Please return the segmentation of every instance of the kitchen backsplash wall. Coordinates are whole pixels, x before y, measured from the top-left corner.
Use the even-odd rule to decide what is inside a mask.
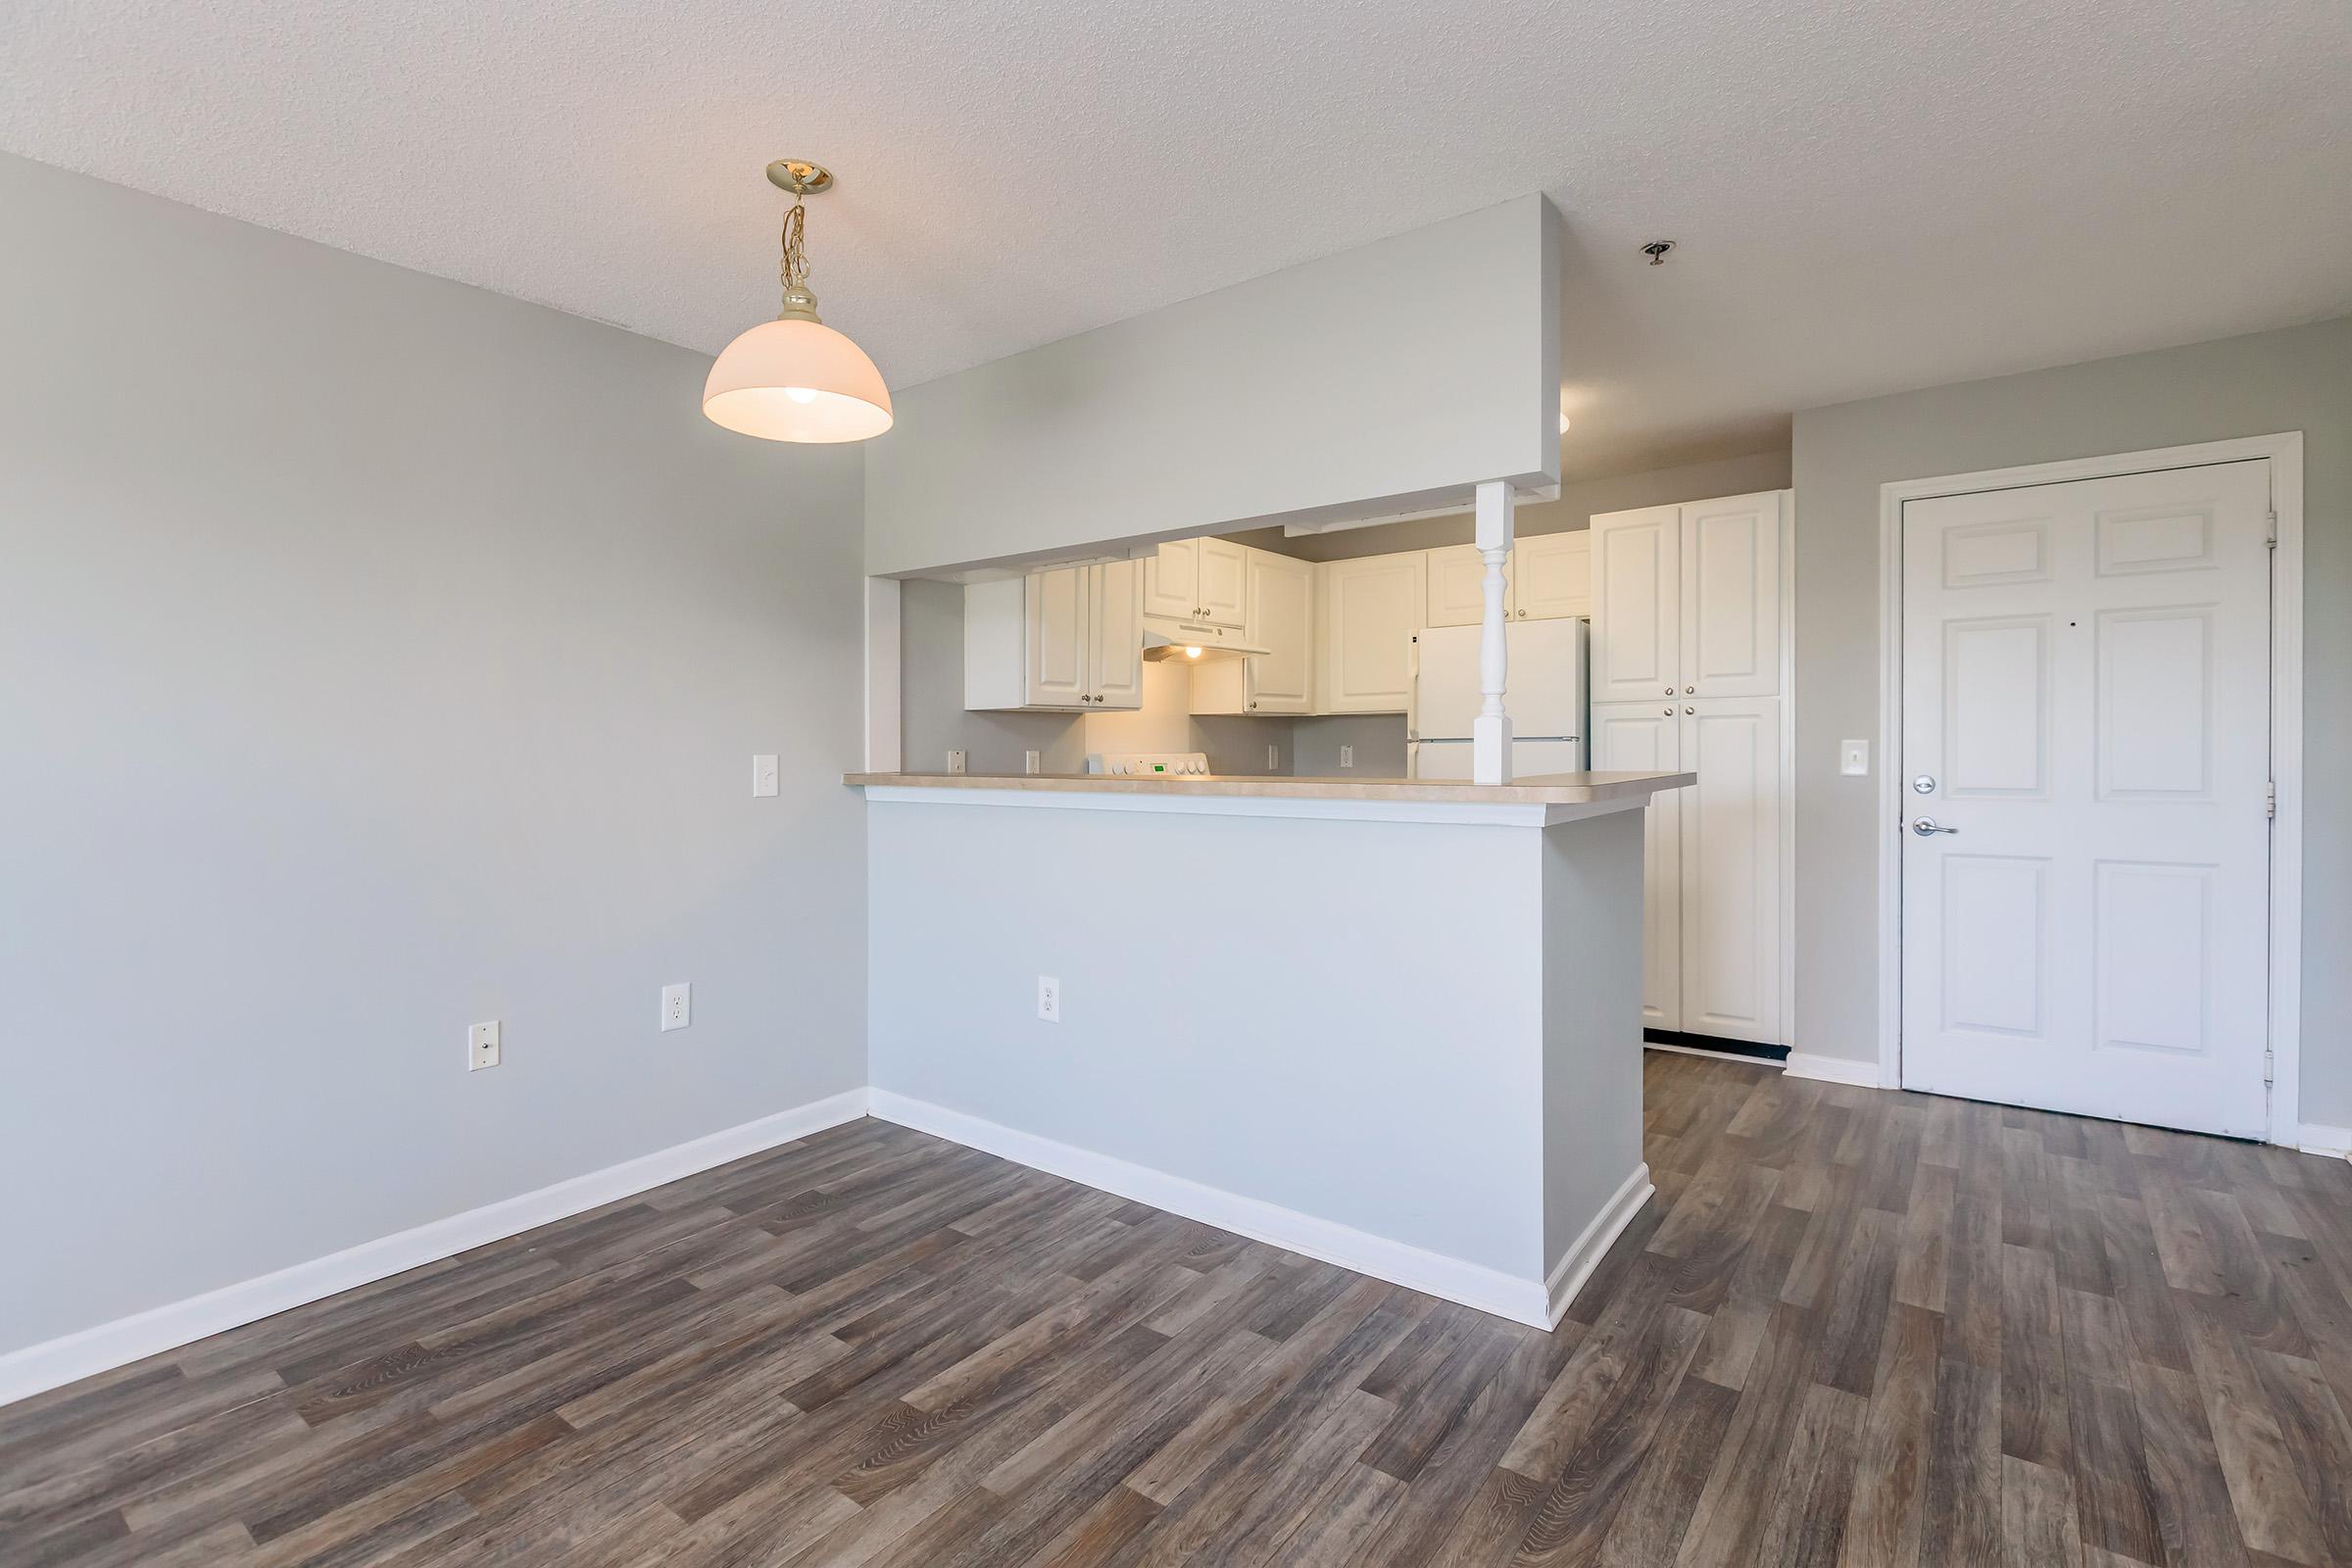
[[[1146,663],[1143,706],[1138,710],[1089,714],[972,711],[963,707],[962,628],[963,589],[958,583],[916,580],[905,583],[902,604],[902,733],[906,767],[916,772],[943,769],[950,750],[965,751],[969,772],[1022,773],[1028,750],[1039,751],[1040,772],[1083,772],[1088,752],[1202,751],[1217,773],[1268,773],[1267,746],[1277,747],[1279,760],[1272,771],[1292,773],[1295,720],[1234,716],[1196,717],[1190,713],[1190,670],[1170,661]]]

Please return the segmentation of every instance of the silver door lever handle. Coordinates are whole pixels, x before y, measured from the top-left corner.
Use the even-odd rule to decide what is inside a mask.
[[[1955,827],[1938,825],[1933,817],[1921,816],[1910,822],[1911,830],[1916,836],[1925,837],[1936,834],[1956,834],[1959,830]]]

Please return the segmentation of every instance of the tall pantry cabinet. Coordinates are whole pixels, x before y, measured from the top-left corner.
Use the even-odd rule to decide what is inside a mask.
[[[1766,1044],[1787,1044],[1788,720],[1790,492],[1781,491],[1592,516],[1592,715],[1594,768],[1694,771],[1696,785],[1655,797],[1645,820],[1643,1021],[1644,1028]]]

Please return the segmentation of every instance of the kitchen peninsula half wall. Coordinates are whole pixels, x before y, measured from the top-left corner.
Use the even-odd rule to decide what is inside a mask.
[[[1549,775],[1504,785],[1303,778],[980,777],[893,773],[849,775],[868,797],[869,1032],[874,1113],[1117,1194],[1523,1322],[1549,1327],[1650,1189],[1641,1151],[1640,984],[1642,812],[1656,793],[1690,783],[1683,773]]]

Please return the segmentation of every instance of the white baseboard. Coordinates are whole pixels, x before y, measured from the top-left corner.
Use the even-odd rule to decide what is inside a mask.
[[[1547,1327],[1555,1327],[1603,1256],[1655,1191],[1646,1162],[1640,1163],[1559,1261],[1545,1282]]]
[[[871,1115],[1323,1261],[1548,1331],[1556,1323],[1546,1283],[1447,1256],[1279,1205],[992,1122],[979,1117],[877,1088],[869,1092]],[[1602,1228],[1626,1198],[1623,1190],[1608,1211],[1594,1222],[1554,1276],[1567,1287],[1562,1305],[1590,1271],[1589,1263],[1570,1280],[1567,1269],[1596,1237],[1601,1251],[1639,1205],[1638,1198],[1603,1235]],[[1626,1185],[1645,1197],[1649,1187],[1644,1166]]]
[[[1873,1088],[1886,1087],[1882,1081],[1879,1062],[1791,1052],[1783,1067],[1788,1076]]]
[[[2298,1147],[2307,1153],[2352,1158],[2352,1128],[2303,1122],[2299,1129]]]
[[[867,1093],[862,1087],[232,1285],[0,1355],[0,1405],[189,1344],[194,1341],[561,1219],[865,1115]]]

